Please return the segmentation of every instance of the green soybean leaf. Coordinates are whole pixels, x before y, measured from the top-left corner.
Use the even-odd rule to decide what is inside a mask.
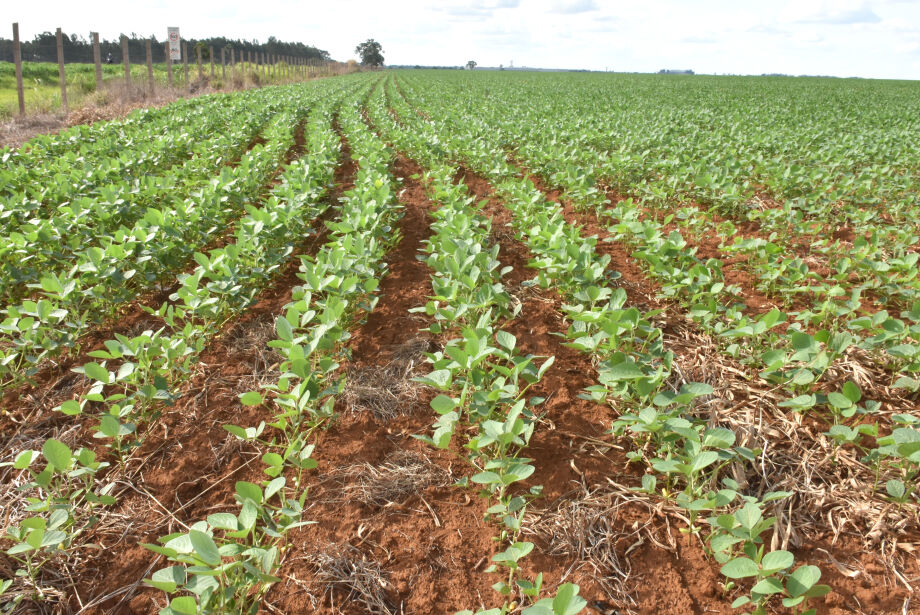
[[[446,369],[442,369],[440,370],[436,370],[424,376],[419,377],[418,381],[440,389],[444,390],[448,387],[451,380],[451,371]]]
[[[73,455],[71,450],[66,444],[55,439],[49,439],[44,443],[42,452],[47,461],[57,470],[64,471],[69,470],[73,462]]]
[[[239,397],[241,403],[246,406],[257,406],[262,404],[263,400],[262,395],[255,391],[250,391],[243,394]]]
[[[74,416],[82,414],[82,409],[79,402],[75,400],[67,400],[61,404],[60,411],[64,414],[70,416]]]
[[[766,554],[761,561],[761,565],[763,574],[771,574],[778,571],[784,570],[790,567],[794,564],[794,557],[792,553],[782,550],[772,551]]]
[[[83,365],[84,374],[88,377],[104,384],[109,383],[109,372],[101,365],[94,362]]]
[[[219,566],[222,560],[217,546],[213,539],[206,533],[196,530],[189,531],[189,537],[195,553],[202,561],[211,566]]]
[[[572,583],[566,583],[560,586],[554,599],[552,604],[554,615],[575,615],[583,610],[588,603],[578,595],[579,586]]]
[[[886,482],[886,491],[888,495],[895,499],[900,499],[904,498],[906,491],[905,483],[902,480],[892,479]]]
[[[288,342],[292,342],[294,338],[294,334],[293,329],[289,321],[284,316],[279,316],[276,320],[276,329],[279,339]]]
[[[721,573],[725,576],[731,579],[737,579],[755,576],[760,572],[760,569],[754,561],[746,557],[740,557],[731,560],[722,566]]]
[[[208,524],[217,529],[235,531],[238,529],[237,517],[230,513],[214,513],[207,517]]]
[[[496,341],[504,348],[509,351],[513,350],[516,345],[516,337],[512,334],[503,330],[501,330],[496,333]]]
[[[238,481],[235,486],[237,494],[243,499],[250,499],[257,504],[261,504],[263,501],[263,494],[262,490],[259,486],[249,482],[243,481]]]
[[[184,566],[171,566],[154,572],[150,580],[147,581],[150,585],[165,592],[170,593],[175,592],[177,588],[185,584],[186,580],[186,574]]]
[[[692,468],[692,472],[697,472],[707,467],[718,460],[718,454],[714,451],[704,451],[693,459]]]
[[[443,415],[455,409],[457,403],[451,398],[444,395],[437,395],[430,403],[431,407],[439,414]]]
[[[30,450],[26,450],[19,453],[15,459],[12,467],[17,470],[21,470],[29,467],[37,455],[36,451]]]
[[[786,584],[789,595],[794,598],[805,595],[817,582],[821,576],[821,571],[817,566],[805,565],[796,569],[787,577]]]
[[[171,599],[169,608],[174,612],[180,615],[197,615],[198,611],[198,607],[195,599],[190,596],[182,596]]]
[[[752,587],[751,592],[763,595],[768,595],[785,592],[781,581],[773,577],[769,577],[764,579],[763,579]]]

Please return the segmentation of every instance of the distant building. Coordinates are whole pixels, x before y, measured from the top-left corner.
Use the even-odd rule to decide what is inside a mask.
[[[666,69],[661,69],[658,74],[679,75],[693,75],[695,74],[693,70],[688,70]]]

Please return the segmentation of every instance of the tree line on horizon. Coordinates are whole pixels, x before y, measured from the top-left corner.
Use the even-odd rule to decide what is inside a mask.
[[[191,61],[196,57],[194,50],[198,45],[202,46],[202,58],[209,58],[209,48],[213,47],[218,59],[221,47],[228,50],[227,58],[229,62],[229,50],[234,49],[239,61],[241,52],[264,53],[282,55],[309,60],[330,61],[331,57],[327,51],[299,42],[284,42],[271,35],[264,44],[257,40],[231,39],[224,37],[213,37],[198,39],[186,39]],[[20,41],[22,61],[43,62],[57,62],[57,44],[56,33],[47,31],[36,35],[31,41]],[[94,61],[92,39],[75,34],[62,36],[64,63],[90,63]],[[128,52],[132,62],[141,62],[146,60],[146,41],[152,41],[152,58],[154,62],[165,62],[165,40],[158,40],[154,34],[147,38],[131,33],[128,37]],[[122,49],[120,40],[100,40],[100,52],[103,63],[110,57],[114,63],[122,63]],[[0,37],[0,61],[14,62],[13,40]]]

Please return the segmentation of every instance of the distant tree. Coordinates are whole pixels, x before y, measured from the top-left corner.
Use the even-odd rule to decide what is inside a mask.
[[[203,41],[199,41],[194,45],[195,53],[196,59],[199,48],[201,51],[202,60],[210,60],[210,50],[208,45]]]
[[[369,39],[355,48],[355,52],[361,57],[361,64],[365,66],[379,67],[384,65],[384,58],[382,54],[382,45],[373,39]]]
[[[473,60],[469,60],[466,64],[466,68],[469,70],[473,70],[477,65],[477,62]]]

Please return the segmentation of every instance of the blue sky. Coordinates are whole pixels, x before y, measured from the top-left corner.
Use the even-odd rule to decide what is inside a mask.
[[[264,40],[273,35],[285,40],[298,40],[326,49],[338,60],[353,58],[355,45],[371,36],[382,43],[387,63],[457,65],[473,59],[483,66],[509,65],[648,72],[666,68],[689,68],[701,73],[778,73],[920,79],[920,0],[709,0],[625,2],[598,0],[493,0],[425,2],[419,1],[342,0],[332,3],[313,3],[300,0],[223,0],[214,4],[169,0],[150,0],[140,3],[107,1],[83,3],[55,0],[50,3],[19,3],[3,10],[6,23],[18,21],[24,38],[61,26],[65,31],[85,34],[94,29],[109,39],[123,31],[165,38],[167,25],[178,25],[184,35],[199,37],[218,35]]]

